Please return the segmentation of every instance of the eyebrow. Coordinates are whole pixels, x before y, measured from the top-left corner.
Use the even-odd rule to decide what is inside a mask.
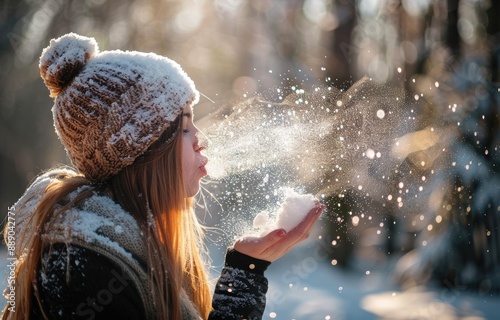
[[[192,116],[191,113],[183,113],[183,116],[189,118],[193,117]]]

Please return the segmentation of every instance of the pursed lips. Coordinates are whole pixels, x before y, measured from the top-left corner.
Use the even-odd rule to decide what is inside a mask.
[[[208,162],[208,158],[204,156],[201,156],[200,164],[199,169],[203,171],[204,175],[208,174],[207,173],[207,171],[205,167]]]

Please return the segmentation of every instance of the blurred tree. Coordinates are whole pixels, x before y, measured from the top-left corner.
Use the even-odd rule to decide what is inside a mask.
[[[421,90],[435,80],[440,89],[428,94],[427,107],[435,110],[428,115],[427,123],[445,128],[449,136],[439,144],[442,148],[440,159],[432,168],[438,178],[433,185],[426,209],[421,210],[426,222],[416,231],[420,234],[415,243],[415,250],[400,260],[399,270],[402,283],[420,283],[432,280],[447,286],[459,286],[470,289],[478,289],[483,293],[498,291],[500,287],[500,193],[499,149],[500,145],[500,95],[498,79],[498,63],[500,56],[498,37],[500,33],[494,17],[498,12],[498,4],[493,5],[487,2],[455,1],[449,0],[446,8],[434,6],[434,9],[447,11],[447,23],[438,22],[434,25],[442,26],[445,37],[431,48],[421,71],[423,73],[413,90]],[[431,20],[442,20],[442,14],[436,11]]]

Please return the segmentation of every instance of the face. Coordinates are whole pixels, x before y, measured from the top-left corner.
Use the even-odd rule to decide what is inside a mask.
[[[200,188],[200,179],[208,174],[205,167],[208,161],[207,157],[201,153],[205,148],[204,146],[200,146],[199,136],[201,133],[193,122],[193,114],[191,106],[186,106],[183,111],[182,127],[183,133],[182,146],[183,176],[186,186],[187,197],[191,197],[196,195]]]

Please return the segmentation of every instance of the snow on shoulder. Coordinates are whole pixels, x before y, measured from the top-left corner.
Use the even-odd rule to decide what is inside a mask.
[[[300,222],[304,220],[307,215],[316,205],[316,198],[311,194],[299,194],[291,188],[286,188],[284,194],[285,195],[284,200],[275,214],[273,219],[267,211],[263,211],[256,215],[253,221],[253,227],[259,230],[260,235],[263,236],[276,229],[283,229],[288,232],[297,226]]]

